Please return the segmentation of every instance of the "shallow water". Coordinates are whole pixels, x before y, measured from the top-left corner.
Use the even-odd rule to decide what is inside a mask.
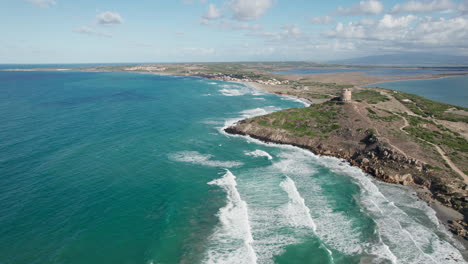
[[[229,136],[222,132],[223,127],[243,118],[291,107],[302,107],[301,103],[273,95],[260,93],[242,85],[194,78],[120,73],[57,72],[0,72],[0,139],[0,263],[272,263],[454,263],[462,260],[460,250],[438,223],[433,211],[415,198],[414,194],[405,188],[376,182],[356,168],[351,167],[337,159],[320,157],[293,147],[265,144],[245,137]]]
[[[276,72],[278,74],[317,74],[332,73],[355,72],[361,72],[368,75],[385,76],[403,76],[412,75],[435,74],[442,74],[453,73],[468,72],[468,67],[434,67],[430,68],[325,68],[303,69],[292,69],[292,70]]]
[[[460,76],[444,78],[424,80],[397,81],[391,82],[386,82],[368,85],[372,87],[378,86],[379,87],[397,90],[422,96],[435,101],[443,102],[464,107],[468,107],[468,74],[463,76]]]

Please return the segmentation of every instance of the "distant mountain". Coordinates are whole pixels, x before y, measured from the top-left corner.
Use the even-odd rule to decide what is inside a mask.
[[[384,55],[370,56],[336,61],[332,61],[332,63],[352,64],[367,65],[389,65],[424,66],[459,65],[468,65],[468,56],[461,56],[445,55],[425,53],[403,53],[401,54],[394,54]]]

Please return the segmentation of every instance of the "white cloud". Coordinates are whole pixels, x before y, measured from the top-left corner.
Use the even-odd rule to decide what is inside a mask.
[[[379,20],[367,24],[360,22],[351,22],[346,25],[339,22],[335,29],[324,33],[324,35],[332,38],[353,41],[357,44],[367,48],[376,47],[397,50],[404,50],[409,49],[416,50],[429,51],[426,49],[434,49],[454,52],[465,49],[468,42],[468,18],[463,17],[443,18],[434,18],[430,17],[418,18],[412,15],[397,17],[388,14]]]
[[[344,8],[340,6],[337,11],[338,16],[339,15],[355,15],[357,16],[362,15],[374,15],[379,14],[383,12],[384,8],[383,4],[380,1],[376,0],[369,0],[367,1],[360,1],[359,4],[354,5],[348,8]]]
[[[31,3],[36,6],[40,8],[47,8],[57,4],[55,0],[26,0],[30,3]]]
[[[208,9],[204,16],[203,15],[203,19],[210,20],[221,18],[222,15],[221,14],[220,10],[213,4],[209,4]]]
[[[87,27],[83,26],[74,30],[73,31],[73,32],[81,34],[91,35],[103,37],[108,37],[108,38],[112,37],[112,35],[102,32],[94,30],[94,29]]]
[[[313,24],[330,24],[334,22],[334,19],[332,17],[328,16],[319,16],[311,19],[310,23]]]
[[[414,0],[401,4],[397,4],[391,9],[391,13],[425,13],[442,12],[447,11],[454,8],[455,4],[450,0],[434,0],[430,1],[426,0],[420,1]]]
[[[98,23],[98,24],[103,25],[108,25],[106,26],[122,24],[124,21],[120,15],[121,14],[113,12],[107,11],[102,13],[101,13],[96,16]]]
[[[377,27],[382,29],[403,28],[408,27],[409,24],[415,19],[416,19],[416,16],[412,15],[397,17],[387,14],[379,21],[379,23]]]
[[[261,16],[266,13],[267,10],[273,6],[273,0],[231,0],[229,5],[233,13],[234,19],[243,21],[248,20],[253,20],[257,19]]]

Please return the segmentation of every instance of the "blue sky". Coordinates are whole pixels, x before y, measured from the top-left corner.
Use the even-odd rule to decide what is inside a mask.
[[[366,0],[360,1],[338,0],[317,1],[311,0],[169,0],[118,1],[104,0],[97,1],[83,0],[78,1],[62,0],[4,0],[0,12],[0,63],[69,63],[114,62],[248,61],[257,60],[267,61],[296,60],[323,61],[371,55],[407,52],[430,52],[457,55],[468,55],[468,0],[386,0]]]

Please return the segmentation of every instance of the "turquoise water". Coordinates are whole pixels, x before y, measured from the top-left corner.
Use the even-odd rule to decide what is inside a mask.
[[[279,74],[318,74],[331,73],[354,72],[362,72],[368,75],[387,76],[399,76],[410,75],[433,74],[440,74],[453,73],[468,72],[468,67],[432,67],[428,68],[325,68],[303,69],[296,69],[285,71],[276,72]]]
[[[0,72],[0,208],[0,263],[101,263],[364,263],[454,263],[458,260],[463,262],[459,247],[438,223],[433,211],[415,198],[414,193],[402,187],[376,182],[359,170],[337,159],[320,157],[293,147],[269,145],[243,137],[225,135],[221,128],[239,119],[285,108],[302,107],[299,102],[269,94],[262,94],[242,85],[195,78],[122,73],[57,72]]]
[[[399,81],[379,83],[370,85],[372,87],[378,86],[379,87],[397,90],[422,96],[432,100],[461,106],[468,107],[468,75],[464,75],[462,76],[436,79],[422,80]]]

